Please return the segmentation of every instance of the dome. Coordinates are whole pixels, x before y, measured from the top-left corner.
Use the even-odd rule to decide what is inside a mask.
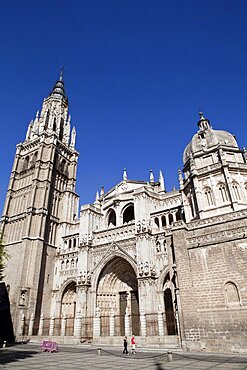
[[[198,123],[199,129],[185,149],[183,155],[183,163],[185,164],[188,159],[191,155],[191,154],[195,154],[202,151],[205,151],[211,148],[220,144],[225,147],[234,148],[238,148],[238,145],[233,135],[226,131],[222,130],[214,130],[210,125],[210,121],[203,117],[202,113],[200,113],[200,119]]]

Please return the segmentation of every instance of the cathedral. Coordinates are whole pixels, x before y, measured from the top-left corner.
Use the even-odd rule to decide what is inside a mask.
[[[194,136],[185,149],[183,156],[183,170],[178,172],[179,190],[166,191],[162,171],[157,182],[151,170],[149,181],[130,180],[125,169],[121,181],[106,192],[102,186],[93,204],[85,204],[79,208],[79,197],[76,192],[76,173],[79,154],[76,145],[76,128],[72,127],[62,73],[49,96],[44,99],[41,110],[29,124],[24,141],[17,146],[1,221],[4,242],[9,258],[6,262],[5,281],[9,294],[12,318],[16,337],[39,341],[43,338],[53,338],[59,343],[84,343],[122,345],[122,335],[135,335],[139,346],[158,346],[164,348],[181,348],[185,350],[247,352],[247,152],[239,147],[234,136],[225,131],[213,129],[209,120],[200,113]]]

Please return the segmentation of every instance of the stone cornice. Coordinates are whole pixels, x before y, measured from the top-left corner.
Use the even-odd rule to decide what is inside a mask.
[[[206,226],[210,226],[218,224],[232,221],[240,219],[245,218],[247,217],[247,209],[243,209],[243,210],[238,211],[212,217],[204,219],[195,220],[190,222],[186,224],[188,230],[191,230],[203,228]]]
[[[233,241],[237,239],[242,239],[247,237],[247,234],[245,234],[247,231],[247,227],[245,226],[244,226],[236,228],[230,229],[209,233],[205,235],[202,235],[190,237],[187,240],[189,247],[188,249],[192,249],[198,247],[206,246],[208,245],[217,244],[229,241]]]

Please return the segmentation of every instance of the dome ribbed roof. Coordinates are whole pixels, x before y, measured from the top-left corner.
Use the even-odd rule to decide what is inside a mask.
[[[214,130],[210,125],[209,120],[205,119],[201,113],[200,115],[200,119],[198,123],[199,129],[185,149],[183,155],[183,163],[185,164],[188,159],[189,159],[190,155],[195,154],[199,152],[204,151],[204,152],[209,149],[220,144],[226,147],[237,148],[239,147],[233,135],[226,131],[222,130]]]

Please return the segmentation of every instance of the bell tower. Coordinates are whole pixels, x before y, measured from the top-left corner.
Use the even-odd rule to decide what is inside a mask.
[[[76,128],[71,129],[71,118],[68,113],[68,99],[65,93],[62,71],[60,77],[49,96],[43,100],[41,112],[37,112],[35,119],[29,123],[24,142],[17,145],[15,156],[1,222],[4,241],[9,258],[6,264],[5,275],[5,281],[9,288],[10,301],[12,310],[12,317],[16,331],[21,317],[30,318],[32,313],[34,317],[34,335],[37,330],[37,324],[41,313],[49,315],[54,267],[54,260],[56,249],[57,228],[61,223],[72,224],[78,213],[78,197],[75,192],[77,163],[79,154],[75,149]]]

